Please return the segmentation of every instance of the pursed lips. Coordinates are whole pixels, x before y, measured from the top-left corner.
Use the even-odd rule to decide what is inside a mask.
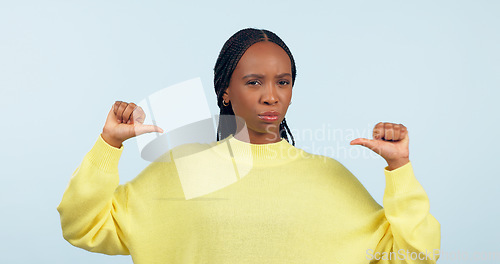
[[[260,119],[266,121],[275,121],[277,120],[279,116],[279,112],[273,111],[269,111],[261,113],[260,112],[259,117]]]

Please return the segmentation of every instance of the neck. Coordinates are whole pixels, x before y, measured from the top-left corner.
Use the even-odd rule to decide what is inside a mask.
[[[301,156],[301,151],[288,143],[285,139],[281,139],[279,142],[264,144],[255,144],[240,140],[234,137],[231,133],[229,136],[222,140],[217,142],[213,149],[215,151],[221,156],[234,161],[237,166],[246,166],[251,165],[251,167],[260,166],[271,166],[280,165],[289,162],[298,158]]]
[[[267,144],[279,142],[282,140],[279,134],[279,127],[270,131],[266,133],[260,133],[247,128],[246,123],[242,125],[238,124],[234,138],[247,143],[256,144]]]

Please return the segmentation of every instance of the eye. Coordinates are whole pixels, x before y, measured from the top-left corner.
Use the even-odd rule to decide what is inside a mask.
[[[290,83],[290,82],[286,80],[283,80],[279,81],[279,84],[283,86],[291,84]]]
[[[260,82],[256,80],[252,80],[252,81],[247,82],[247,85],[258,85],[259,83]]]

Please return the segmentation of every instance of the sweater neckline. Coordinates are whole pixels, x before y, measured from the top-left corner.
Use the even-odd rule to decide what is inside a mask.
[[[227,157],[233,158],[235,162],[240,163],[251,164],[254,166],[261,166],[276,165],[286,163],[298,158],[299,154],[299,149],[290,144],[287,140],[283,138],[277,142],[265,144],[254,144],[236,139],[233,134],[231,134],[224,139],[217,142],[217,148],[213,148],[220,154]]]

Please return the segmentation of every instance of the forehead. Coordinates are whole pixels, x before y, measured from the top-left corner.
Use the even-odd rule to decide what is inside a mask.
[[[236,66],[235,71],[246,71],[269,70],[273,69],[284,72],[291,72],[291,62],[289,57],[287,53],[278,45],[272,42],[268,41],[262,41],[254,44],[247,49]]]

